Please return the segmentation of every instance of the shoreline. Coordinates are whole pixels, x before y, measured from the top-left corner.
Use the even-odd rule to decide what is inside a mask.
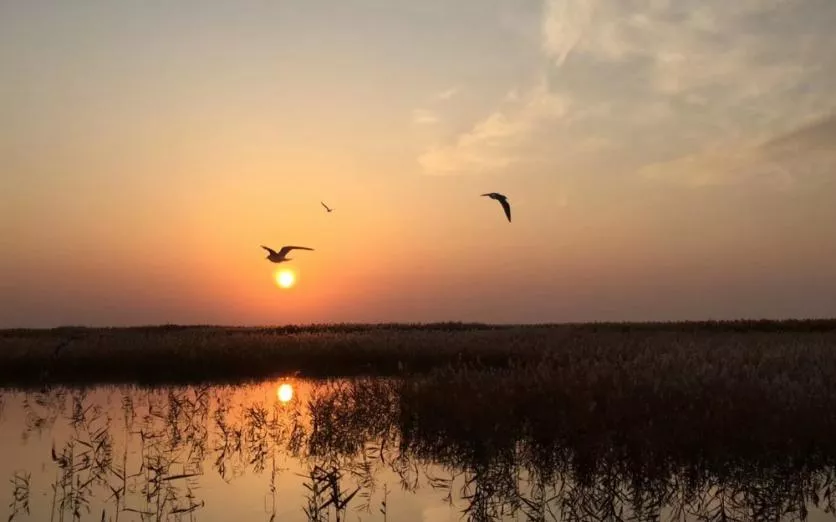
[[[724,319],[720,320],[706,319],[666,321],[598,321],[519,323],[493,323],[473,321],[388,322],[368,322],[306,323],[278,325],[242,325],[170,323],[131,325],[101,326],[72,324],[47,327],[12,327],[0,328],[0,339],[7,335],[68,332],[114,331],[215,330],[290,333],[321,331],[413,330],[497,330],[517,328],[550,328],[638,330],[662,330],[701,329],[747,331],[819,331],[836,330],[836,317],[829,318],[795,319]]]

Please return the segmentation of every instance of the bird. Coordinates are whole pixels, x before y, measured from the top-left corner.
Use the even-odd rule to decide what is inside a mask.
[[[333,211],[334,209],[328,207],[325,203],[321,201],[322,206],[326,209],[329,213]]]
[[[269,255],[265,258],[274,263],[279,263],[289,261],[292,259],[286,257],[289,252],[294,249],[306,250],[313,251],[314,249],[308,247],[300,246],[283,246],[278,252],[266,246],[260,245],[260,247],[268,251]]]
[[[511,222],[511,209],[506,196],[502,194],[494,192],[490,192],[492,193],[481,194],[481,196],[487,196],[495,200],[499,201],[502,207],[509,222]]]

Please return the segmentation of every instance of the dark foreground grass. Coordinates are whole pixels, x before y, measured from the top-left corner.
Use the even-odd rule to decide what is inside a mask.
[[[467,520],[484,521],[524,516],[526,520],[807,520],[811,507],[836,515],[836,321],[770,322],[497,326],[460,324],[293,327],[278,329],[235,329],[211,327],[175,327],[91,330],[7,331],[0,333],[0,376],[5,387],[44,387],[21,398],[26,414],[26,430],[39,430],[60,418],[73,423],[74,439],[52,445],[50,477],[58,477],[52,495],[74,494],[72,484],[109,484],[101,490],[119,506],[123,471],[111,471],[113,451],[103,450],[95,466],[73,466],[83,448],[106,448],[115,441],[142,440],[132,447],[155,467],[140,491],[156,491],[163,510],[174,489],[165,489],[172,480],[191,477],[180,457],[229,479],[230,470],[265,473],[275,454],[289,454],[310,470],[311,489],[322,479],[320,472],[345,481],[334,497],[369,503],[382,468],[398,474],[403,489],[433,488],[440,495],[461,496]],[[315,380],[306,403],[279,404],[275,399],[238,403],[224,386],[174,386],[161,389],[127,387],[109,414],[101,396],[50,384],[231,382],[294,372],[317,376],[402,375],[392,379]],[[168,513],[203,509],[204,502],[184,497],[172,501]]]
[[[552,325],[492,325],[463,323],[294,326],[274,328],[232,328],[208,326],[174,326],[96,329],[71,327],[43,330],[0,330],[0,386],[29,388],[47,385],[90,385],[102,383],[175,384],[210,382],[225,383],[246,381],[296,372],[306,376],[404,375],[446,368],[514,369],[519,368],[557,368],[571,376],[586,374],[600,377],[603,381],[629,376],[648,387],[648,393],[658,390],[660,379],[677,374],[686,383],[706,372],[721,379],[744,378],[754,373],[799,383],[797,393],[804,394],[807,381],[836,382],[836,320],[808,321],[751,321],[660,323],[604,323]]]
[[[363,506],[385,508],[386,472],[398,475],[388,488],[412,491],[433,489],[419,502],[440,503],[455,496],[467,521],[524,520],[532,521],[807,520],[810,508],[836,515],[836,396],[831,382],[823,378],[833,367],[815,370],[817,359],[785,358],[765,346],[761,362],[753,367],[748,355],[732,357],[729,364],[719,368],[717,353],[696,354],[684,343],[654,364],[646,358],[656,351],[655,345],[632,347],[638,354],[619,365],[599,352],[574,359],[574,368],[549,359],[503,368],[448,367],[409,377],[311,380],[305,399],[280,404],[273,393],[235,395],[233,386],[120,387],[113,396],[59,387],[13,396],[26,412],[25,434],[40,433],[61,421],[67,428],[51,429],[52,444],[28,471],[48,494],[55,495],[60,510],[86,495],[112,500],[118,511],[121,491],[131,506],[144,505],[159,521],[186,510],[211,510],[218,500],[202,502],[207,488],[179,488],[172,482],[214,473],[233,484],[236,476],[272,474],[269,487],[275,494],[276,454],[293,458],[305,475],[306,503],[294,508],[308,510],[308,520],[333,520],[328,513],[343,502],[365,519]],[[125,490],[125,469],[135,478],[134,486]],[[267,487],[267,480],[248,481],[246,487]],[[131,467],[126,464],[128,454],[141,456]]]

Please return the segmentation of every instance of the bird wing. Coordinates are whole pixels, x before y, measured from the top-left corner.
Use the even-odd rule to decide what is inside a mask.
[[[503,208],[507,218],[510,223],[511,220],[511,210],[510,205],[507,200],[508,199],[503,198],[499,200],[499,201]]]
[[[262,248],[266,250],[271,254],[276,254],[276,252],[272,249],[268,247],[261,245],[260,244],[261,248]]]
[[[283,256],[290,252],[291,250],[296,249],[309,250],[311,251],[315,249],[301,246],[285,246],[279,251],[279,255]]]

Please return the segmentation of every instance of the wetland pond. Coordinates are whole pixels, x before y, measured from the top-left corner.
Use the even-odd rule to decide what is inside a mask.
[[[364,520],[415,521],[500,520],[834,520],[834,440],[817,426],[805,426],[784,415],[771,426],[768,407],[764,416],[747,417],[721,407],[709,417],[667,404],[668,415],[633,413],[620,406],[593,402],[503,401],[515,393],[510,384],[483,392],[439,388],[432,378],[401,379],[367,378],[319,380],[280,378],[244,385],[155,387],[124,386],[66,387],[4,391],[0,397],[0,474],[6,487],[0,513],[5,509],[9,520],[65,521],[76,520],[139,521],[152,520],[249,521]]]

